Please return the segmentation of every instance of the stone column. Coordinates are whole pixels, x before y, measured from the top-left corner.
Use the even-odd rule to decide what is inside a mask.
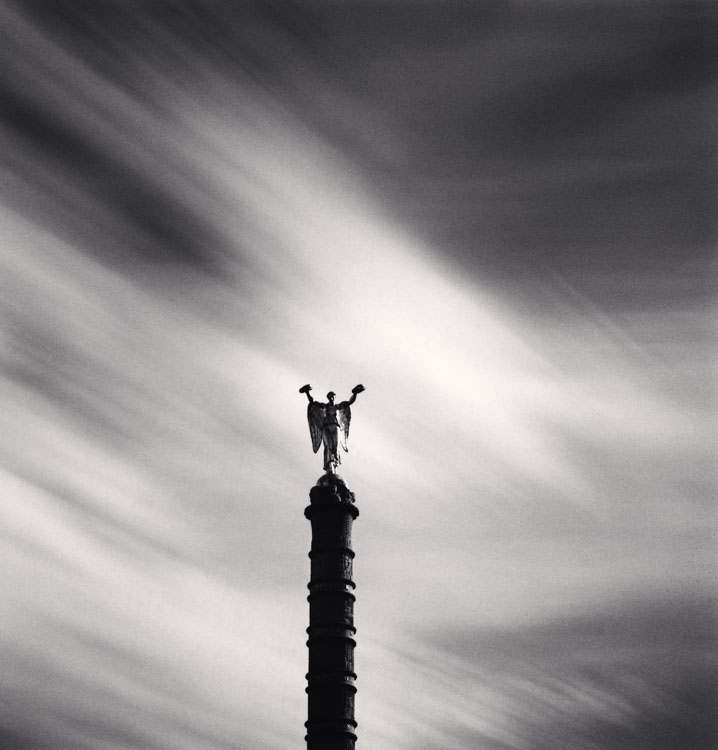
[[[308,695],[307,750],[354,750],[356,738],[354,712],[355,689],[354,654],[356,630],[353,623],[354,585],[352,579],[353,551],[351,547],[351,525],[360,513],[354,503],[354,495],[337,475],[325,474],[310,491],[310,504],[304,511],[312,526],[311,563],[309,606],[307,691]]]

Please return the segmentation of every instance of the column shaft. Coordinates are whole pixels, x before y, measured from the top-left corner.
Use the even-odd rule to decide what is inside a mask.
[[[311,569],[309,587],[308,668],[308,692],[307,750],[354,750],[356,722],[354,718],[355,680],[354,663],[355,631],[353,613],[355,597],[352,577],[354,552],[351,548],[351,531],[353,521],[358,515],[353,495],[339,477],[329,474],[322,477],[310,493],[311,504],[304,511],[312,526]]]

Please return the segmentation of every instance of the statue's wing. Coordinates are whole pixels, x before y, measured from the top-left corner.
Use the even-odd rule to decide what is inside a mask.
[[[336,412],[340,428],[340,441],[342,448],[346,451],[348,451],[347,443],[351,418],[351,410],[348,402],[344,402],[339,405]]]
[[[325,409],[324,405],[315,401],[311,401],[308,405],[307,415],[308,419],[309,427],[313,450],[316,454],[321,444],[322,440],[322,428],[325,417]]]

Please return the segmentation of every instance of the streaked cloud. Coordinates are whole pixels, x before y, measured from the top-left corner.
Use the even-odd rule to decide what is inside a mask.
[[[704,228],[686,228],[708,217],[686,186],[704,195],[694,167],[707,144],[681,127],[678,142],[690,145],[688,162],[668,136],[681,102],[701,111],[708,84],[697,68],[711,54],[697,51],[675,70],[662,52],[688,50],[699,23],[687,12],[675,33],[669,23],[680,7],[666,4],[648,20],[608,4],[596,14],[632,22],[595,36],[573,4],[546,4],[522,20],[522,4],[458,5],[435,29],[436,11],[375,4],[376,16],[322,5],[146,6],[2,5],[3,187],[0,221],[1,549],[3,745],[73,749],[267,747],[303,741],[308,526],[301,513],[320,466],[310,448],[299,386],[310,380],[318,397],[331,388],[344,398],[358,381],[368,386],[357,402],[344,473],[362,509],[355,528],[360,742],[379,747],[666,747],[705,740],[711,729],[698,715],[714,684],[711,590],[715,582],[715,517],[712,508],[713,336]],[[649,248],[664,212],[672,232],[651,261]],[[639,148],[626,145],[659,112],[665,114]],[[542,118],[531,155],[524,137],[538,111]],[[593,120],[578,117],[583,99]]]

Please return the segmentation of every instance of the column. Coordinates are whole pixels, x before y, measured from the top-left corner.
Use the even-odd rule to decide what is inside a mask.
[[[308,692],[307,750],[354,750],[356,722],[354,718],[355,682],[354,662],[355,632],[353,610],[355,600],[352,573],[354,553],[351,547],[351,526],[359,513],[352,494],[338,475],[325,474],[310,491],[310,504],[305,510],[305,516],[311,521],[312,539],[310,554],[311,568],[309,587],[308,668]]]

